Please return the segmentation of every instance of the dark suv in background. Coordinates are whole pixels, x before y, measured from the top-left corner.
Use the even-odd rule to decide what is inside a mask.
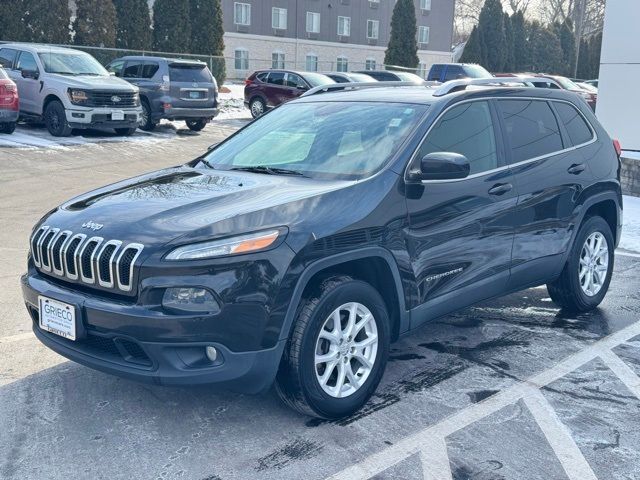
[[[290,100],[298,97],[311,88],[336,83],[335,81],[325,75],[313,72],[278,70],[264,70],[255,72],[245,80],[244,97],[244,103],[250,109],[252,117],[257,118],[268,110]]]
[[[197,61],[147,56],[125,56],[112,61],[106,68],[114,74],[139,87],[142,110],[140,128],[149,131],[154,129],[161,119],[184,120],[189,129],[196,131],[202,130],[208,121],[218,115],[218,88],[216,80],[205,63]]]
[[[493,76],[483,67],[476,64],[454,63],[443,63],[432,65],[427,76],[427,81],[433,81],[444,82],[452,80],[467,78],[490,78]]]
[[[218,383],[253,393],[268,388],[274,381],[282,400],[302,413],[328,418],[347,416],[362,406],[374,392],[386,367],[390,342],[432,320],[486,299],[546,283],[552,301],[568,310],[585,311],[595,308],[607,294],[622,223],[619,146],[611,140],[586,103],[564,90],[500,87],[458,91],[460,80],[436,88],[379,86],[316,94],[316,90],[267,113],[191,162],[126,180],[75,197],[45,215],[33,229],[27,273],[22,277],[23,295],[38,339],[55,351],[75,361],[103,371],[157,384]],[[346,88],[341,83],[320,89]]]

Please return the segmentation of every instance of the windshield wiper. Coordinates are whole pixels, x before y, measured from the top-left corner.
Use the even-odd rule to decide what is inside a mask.
[[[245,167],[234,167],[229,170],[236,171],[243,171],[273,175],[291,175],[307,177],[307,175],[295,170],[288,169],[275,167],[265,166],[247,166]]]

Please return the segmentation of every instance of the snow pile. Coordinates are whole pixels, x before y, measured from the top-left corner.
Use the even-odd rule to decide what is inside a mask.
[[[624,196],[623,199],[623,222],[622,235],[619,247],[632,252],[640,253],[640,197]]]
[[[244,104],[244,84],[225,84],[221,89],[218,99],[220,112],[217,119],[229,119],[242,118],[251,119],[250,112]],[[226,93],[221,90],[229,90]]]

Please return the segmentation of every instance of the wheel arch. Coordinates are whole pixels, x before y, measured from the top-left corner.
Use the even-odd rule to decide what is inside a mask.
[[[392,341],[409,328],[409,315],[405,306],[404,292],[398,267],[391,253],[382,247],[368,247],[358,250],[334,255],[315,261],[305,268],[298,280],[289,304],[280,336],[280,341],[289,338],[299,304],[305,293],[316,284],[318,280],[327,276],[342,274],[370,283],[380,293],[386,304],[391,322],[390,328],[392,336]]]
[[[43,101],[42,109],[42,113],[44,116],[44,111],[45,113],[47,107],[51,102],[55,101],[59,101],[63,106],[64,108],[64,103],[62,99],[56,94],[52,93],[48,93],[50,94],[47,94]]]

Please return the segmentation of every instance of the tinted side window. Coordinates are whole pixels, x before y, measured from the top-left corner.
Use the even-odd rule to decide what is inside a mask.
[[[470,163],[470,174],[478,173],[493,169],[498,167],[498,159],[496,151],[495,133],[488,103],[484,101],[479,101],[461,104],[450,109],[436,123],[419,149],[418,159],[430,153],[439,152],[452,152],[461,154],[466,156]]]
[[[285,75],[283,72],[271,72],[269,75],[268,79],[268,83],[278,85],[284,85],[284,81]]]
[[[263,82],[265,82],[267,78],[268,72],[262,72],[258,74],[257,73],[256,78],[259,80]]]
[[[445,81],[453,80],[465,76],[463,71],[461,67],[456,65],[449,65],[445,74],[444,82]]]
[[[140,78],[150,79],[151,78],[155,75],[159,68],[159,64],[155,62],[145,62],[142,67],[142,70],[140,74]]]
[[[589,141],[593,138],[593,133],[583,117],[574,106],[566,103],[556,102],[554,104],[561,121],[563,122],[573,145],[580,145]]]
[[[34,57],[30,52],[21,52],[15,67],[18,70],[35,71],[39,71],[36,61]]]
[[[113,72],[116,76],[121,77],[122,75],[122,70],[124,66],[124,61],[122,60],[115,60],[117,61],[113,61],[110,65],[108,65],[107,69],[109,72]]]
[[[123,70],[122,76],[126,78],[135,78],[139,77],[139,70],[143,63],[144,62],[136,60],[134,61],[127,61],[124,69]]]
[[[514,163],[549,154],[563,149],[562,140],[556,118],[547,102],[530,100],[499,100],[498,105],[505,123],[506,135],[510,144],[512,156],[511,161]]]
[[[15,59],[17,52],[16,50],[5,48],[0,49],[0,65],[10,69],[13,68],[13,63]]]
[[[328,75],[329,77],[337,83],[348,83],[348,80],[341,76],[335,75]]]
[[[443,65],[441,64],[436,64],[431,67],[430,72],[429,70],[428,80],[435,80],[435,81],[439,80],[443,69]]]
[[[290,87],[306,87],[305,83],[299,75],[289,73],[287,76],[286,85]]]

